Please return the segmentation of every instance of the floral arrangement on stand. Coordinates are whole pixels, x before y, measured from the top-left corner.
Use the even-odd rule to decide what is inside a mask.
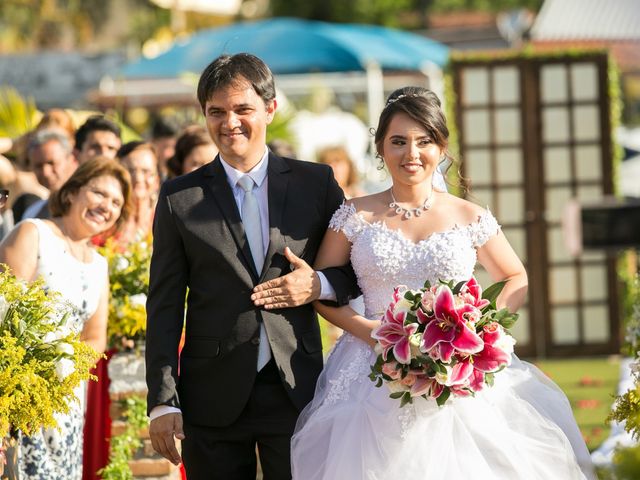
[[[441,281],[433,287],[428,280],[422,289],[415,291],[400,285],[394,289],[393,298],[382,319],[381,325],[373,330],[372,337],[377,340],[376,348],[379,354],[369,378],[379,387],[385,384],[391,392],[390,397],[399,400],[401,406],[411,403],[415,397],[432,398],[441,406],[447,402],[451,395],[461,397],[470,396],[483,389],[485,385],[492,386],[495,374],[510,364],[516,340],[506,331],[516,322],[518,314],[511,313],[506,309],[496,310],[495,302],[505,283],[500,281],[483,291],[473,276],[470,280],[457,283]]]
[[[150,237],[142,237],[124,247],[115,240],[110,239],[98,250],[107,260],[108,264],[110,287],[109,319],[107,332],[110,346],[125,347],[130,348],[144,340],[146,328],[146,312],[145,307],[149,285],[149,274],[152,246]]]
[[[77,399],[74,390],[83,381],[96,378],[89,372],[101,355],[83,342],[71,327],[72,306],[62,300],[56,292],[46,290],[41,280],[29,283],[17,279],[5,265],[0,264],[0,439],[6,440],[19,430],[28,436],[40,427],[56,427],[55,413],[68,413],[69,403]]]
[[[633,387],[615,399],[612,410],[607,419],[609,421],[616,421],[624,424],[624,428],[639,443],[635,446],[616,449],[613,460],[613,472],[603,472],[603,478],[606,473],[614,475],[610,478],[621,479],[636,479],[640,473],[640,277],[636,276],[628,285],[631,302],[631,311],[626,323],[625,349],[633,358],[630,368],[634,383]]]
[[[146,411],[147,404],[145,397],[134,396],[120,401],[120,405],[123,410],[122,415],[126,422],[126,427],[125,431],[118,435],[111,438],[109,462],[105,468],[101,469],[98,473],[102,480],[133,480],[133,474],[128,462],[132,459],[134,454],[143,444],[140,435],[140,430],[148,425],[148,419]]]

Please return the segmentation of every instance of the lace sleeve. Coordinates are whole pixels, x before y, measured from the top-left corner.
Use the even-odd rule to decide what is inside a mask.
[[[480,215],[477,222],[471,225],[471,231],[470,233],[473,246],[477,248],[480,247],[500,231],[501,227],[491,212],[488,209]]]
[[[362,230],[362,222],[356,212],[355,205],[343,203],[335,212],[330,220],[329,227],[335,231],[344,233],[344,234],[350,242],[354,236]]]

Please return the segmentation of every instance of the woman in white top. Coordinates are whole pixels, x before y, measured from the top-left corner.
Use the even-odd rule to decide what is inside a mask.
[[[130,178],[127,170],[115,160],[96,158],[81,165],[50,201],[52,220],[28,219],[18,224],[0,245],[0,263],[7,264],[16,276],[28,281],[43,277],[46,287],[61,293],[63,298],[75,307],[74,314],[70,319],[72,328],[81,333],[81,339],[100,352],[105,350],[108,309],[108,285],[107,262],[90,246],[90,239],[98,234],[115,229],[125,222],[130,212]],[[68,414],[56,416],[59,429],[42,429],[31,437],[23,437],[18,456],[18,465],[21,478],[38,479],[51,479],[55,478],[78,479],[82,478],[82,432],[84,419],[83,398],[72,404]]]

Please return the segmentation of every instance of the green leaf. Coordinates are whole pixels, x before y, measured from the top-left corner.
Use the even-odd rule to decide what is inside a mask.
[[[417,316],[414,314],[410,312],[406,316],[404,324],[407,325],[411,324],[412,323],[416,323],[417,321]]]
[[[440,395],[436,400],[438,406],[441,406],[445,404],[445,403],[448,399],[450,395],[450,390],[447,386]]]
[[[499,323],[507,330],[513,327],[513,326],[517,321],[520,315],[516,313],[512,313],[508,312],[510,313],[503,318],[502,318]]]
[[[405,406],[406,404],[411,403],[412,403],[412,398],[410,394],[410,392],[404,392],[404,393],[401,398],[400,407],[401,408]]]
[[[413,302],[415,297],[416,296],[412,293],[413,292],[409,290],[405,292],[404,297],[407,300],[411,302]]]
[[[433,367],[436,372],[446,374],[446,367],[438,362],[433,362]]]
[[[482,298],[490,301],[492,305],[495,305],[495,301],[503,289],[506,284],[506,281],[500,281],[490,286],[483,291]]]
[[[490,386],[493,386],[494,382],[494,373],[486,373],[484,377],[485,378],[485,382]]]
[[[389,398],[396,399],[401,398],[406,392],[400,391],[402,392],[394,392],[389,395],[391,397]]]
[[[466,284],[466,281],[460,281],[452,288],[452,292],[455,296],[456,295],[461,292],[462,287]]]
[[[378,378],[375,386],[379,388],[381,387],[383,383],[383,379],[382,378]]]
[[[424,289],[426,290],[430,290],[431,288],[431,284],[429,280],[426,280],[424,284]]]

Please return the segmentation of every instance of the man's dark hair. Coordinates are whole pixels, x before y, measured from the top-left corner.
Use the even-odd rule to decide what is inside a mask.
[[[83,125],[78,128],[75,135],[75,149],[82,150],[84,143],[91,132],[96,131],[109,131],[115,134],[119,138],[121,138],[121,128],[115,123],[102,115],[95,115],[88,118]]]
[[[164,138],[177,137],[180,131],[180,127],[176,122],[165,117],[157,117],[153,123],[151,131],[151,139],[156,140],[154,139]]]
[[[234,55],[221,55],[208,65],[201,74],[197,90],[198,100],[203,111],[207,102],[215,91],[245,80],[249,82],[254,90],[267,106],[276,96],[273,75],[268,66],[260,59],[252,54],[244,53],[239,53]]]

